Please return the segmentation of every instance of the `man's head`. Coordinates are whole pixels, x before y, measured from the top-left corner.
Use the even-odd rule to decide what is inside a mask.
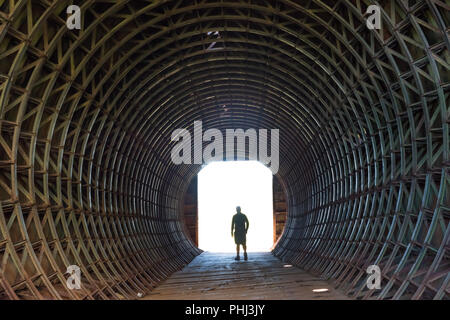
[[[241,212],[241,208],[242,207],[238,206],[236,208],[237,213],[240,213]]]

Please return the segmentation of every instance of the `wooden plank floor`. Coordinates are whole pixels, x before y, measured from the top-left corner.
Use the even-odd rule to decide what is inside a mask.
[[[194,300],[227,299],[233,300],[256,299],[274,299],[278,300],[287,299],[348,299],[344,294],[334,288],[327,282],[311,275],[296,267],[284,267],[285,264],[269,252],[257,253],[249,253],[249,261],[235,261],[233,253],[217,253],[203,252],[182,270],[175,273],[143,299],[150,300],[166,300],[176,299],[181,300],[190,299]],[[312,289],[329,288],[329,292],[321,293],[313,293]]]

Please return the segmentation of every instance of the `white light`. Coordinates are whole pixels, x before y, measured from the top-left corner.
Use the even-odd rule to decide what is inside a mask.
[[[221,252],[235,252],[236,246],[231,235],[231,223],[232,217],[236,212],[236,206],[240,206],[250,222],[247,237],[247,252],[269,251],[273,244],[273,232],[272,171],[257,161],[227,161],[225,162],[213,162],[204,167],[198,174],[198,226],[199,248],[206,251]]]
[[[316,293],[327,292],[330,290],[326,288],[322,288],[320,289],[313,289],[312,291]]]
[[[286,264],[282,267],[288,268],[293,266],[294,265],[288,264]]]

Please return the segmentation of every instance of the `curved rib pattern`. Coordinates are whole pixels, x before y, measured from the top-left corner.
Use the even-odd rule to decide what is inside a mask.
[[[203,120],[203,128],[280,128],[280,169],[278,173],[288,193],[288,222],[274,253],[283,259],[332,280],[352,298],[427,298],[443,299],[449,296],[450,179],[449,174],[449,4],[436,0],[414,1],[319,0],[303,1],[229,0],[167,1],[81,1],[82,30],[68,30],[66,9],[73,1],[15,0],[0,2],[0,298],[106,299],[131,298],[148,291],[200,252],[187,237],[180,216],[180,203],[190,180],[200,169],[197,165],[176,166],[170,161],[171,133],[175,128],[192,128],[194,120]],[[82,290],[67,290],[65,268],[74,264],[82,267]],[[369,3],[381,6],[382,29],[370,31],[366,26],[366,10]],[[366,266],[377,264],[383,273],[381,290],[366,289]]]

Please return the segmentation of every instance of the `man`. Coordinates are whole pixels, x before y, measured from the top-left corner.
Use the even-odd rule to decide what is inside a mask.
[[[235,260],[240,260],[239,251],[240,253],[240,245],[242,245],[244,252],[244,260],[248,260],[246,249],[246,237],[247,231],[249,227],[249,222],[245,214],[241,213],[241,209],[239,205],[236,208],[237,213],[233,216],[232,220],[231,231],[232,238],[234,232],[234,240],[235,238],[237,256],[236,256]]]

